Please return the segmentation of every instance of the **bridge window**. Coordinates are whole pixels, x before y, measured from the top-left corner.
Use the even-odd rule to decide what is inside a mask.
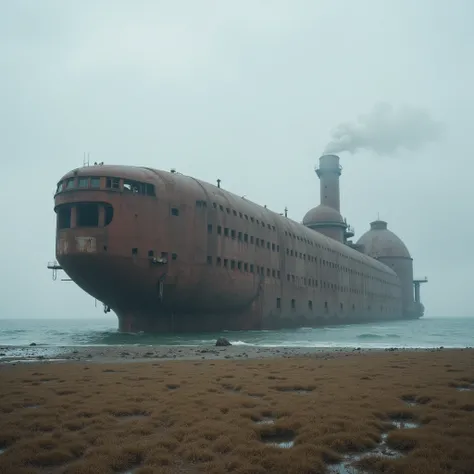
[[[119,189],[120,185],[120,179],[118,178],[110,178],[110,177],[106,179],[106,188],[115,189]]]
[[[100,177],[91,177],[90,180],[90,184],[91,188],[100,188]]]
[[[58,229],[63,229],[70,228],[71,226],[71,207],[69,206],[61,206],[57,211],[57,221]]]
[[[88,186],[89,178],[80,177],[78,181],[78,187],[81,188],[87,188]]]
[[[74,187],[74,180],[75,182],[74,178],[69,178],[66,182],[66,189],[73,189]]]
[[[76,207],[76,211],[77,227],[98,227],[99,223],[99,205],[95,203],[89,203],[85,204],[78,204]]]
[[[105,226],[109,225],[112,221],[113,217],[113,207],[110,205],[107,204],[104,206],[105,210],[105,220],[104,224]]]

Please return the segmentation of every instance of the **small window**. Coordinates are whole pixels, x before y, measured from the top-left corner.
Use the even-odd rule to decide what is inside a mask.
[[[66,189],[73,189],[74,187],[74,178],[71,178],[66,181]]]
[[[138,255],[138,248],[132,248],[132,255]]]
[[[250,236],[250,243],[253,244],[254,242],[254,237],[252,236]]]
[[[216,262],[216,264],[217,266],[221,266],[221,257],[217,257]]]
[[[343,304],[341,301],[340,305],[340,309],[343,310]]]
[[[275,278],[276,276],[276,270],[273,269],[272,272],[272,277]]]
[[[270,249],[270,242],[267,241],[267,245],[266,243],[267,249]]]
[[[277,273],[277,278],[280,279],[280,270],[278,270]]]
[[[248,272],[248,263],[244,263],[244,271],[247,272]]]
[[[234,239],[236,238],[236,232],[235,230],[231,230],[231,238]]]
[[[230,214],[230,208],[226,208],[227,213]]]
[[[221,235],[222,233],[222,228],[221,226],[217,226],[217,234]]]
[[[217,205],[214,201],[213,203],[213,207],[216,208],[217,208]]]
[[[177,208],[172,208],[171,211],[171,215],[175,216],[179,216],[179,209]]]
[[[296,304],[295,299],[292,299],[291,302],[291,308],[294,309],[296,308]]]
[[[212,256],[207,256],[207,263],[208,265],[212,265]]]
[[[219,209],[222,211],[224,211],[224,209],[222,205],[219,205]]]
[[[235,268],[236,264],[235,260],[231,260],[231,269],[234,270]]]
[[[243,236],[242,232],[238,232],[238,240],[241,241],[242,241],[242,234]]]
[[[270,270],[271,269],[267,268],[267,272],[265,273],[267,273],[267,277],[270,277]]]
[[[248,242],[248,234],[244,234],[244,242]]]
[[[177,254],[176,253],[172,253],[172,260],[177,260]]]
[[[79,178],[78,183],[78,187],[81,188],[87,188],[88,186],[88,184],[89,178]]]
[[[238,270],[242,271],[242,262],[240,261],[239,260],[237,266]]]
[[[328,303],[327,300],[324,304],[324,307],[327,311],[328,307]]]
[[[208,224],[207,228],[208,232],[208,234],[212,234],[212,228],[213,228],[212,224]]]
[[[224,259],[224,267],[227,268],[228,268],[228,259]]]
[[[276,301],[276,305],[277,309],[281,309],[281,298],[277,298]]]
[[[154,252],[153,250],[149,250],[148,253],[148,257],[152,257],[154,256]]]
[[[168,258],[168,252],[161,252],[161,258],[166,259]]]
[[[224,235],[228,237],[229,235],[229,230],[228,228],[224,228]]]
[[[100,188],[100,178],[98,177],[91,177],[90,180],[90,184],[91,188]]]
[[[308,302],[308,306],[309,310],[311,310],[312,312],[313,306],[312,300],[309,300]]]
[[[237,216],[237,211],[233,210],[233,215],[236,216]]]
[[[274,243],[272,243],[272,251],[275,251],[276,247]]]
[[[250,273],[254,273],[254,264],[250,264]]]

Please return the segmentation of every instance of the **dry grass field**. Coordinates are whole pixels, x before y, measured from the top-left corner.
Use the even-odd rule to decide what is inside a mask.
[[[372,472],[404,474],[474,473],[474,351],[465,349],[427,352],[386,352],[362,355],[343,355],[334,359],[300,358],[254,360],[158,361],[119,364],[81,363],[27,364],[0,367],[0,473],[16,474],[37,473],[225,473],[287,473]]]

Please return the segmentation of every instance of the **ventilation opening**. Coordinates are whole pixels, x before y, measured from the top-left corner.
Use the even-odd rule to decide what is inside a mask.
[[[78,204],[76,208],[76,212],[77,224],[78,227],[98,227],[99,223],[99,205],[95,203],[88,204]]]
[[[71,227],[71,209],[68,205],[63,207],[59,208],[57,212],[57,221],[58,229],[66,229]]]

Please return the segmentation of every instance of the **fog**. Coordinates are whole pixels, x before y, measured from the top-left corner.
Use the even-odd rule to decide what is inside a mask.
[[[104,318],[100,306],[72,282],[53,281],[46,262],[55,258],[55,220],[53,196],[57,181],[65,172],[82,165],[84,152],[89,152],[91,162],[140,165],[178,171],[214,183],[220,178],[222,187],[281,213],[287,205],[289,217],[300,222],[307,210],[319,203],[319,182],[313,170],[323,149],[337,151],[341,159],[341,212],[355,228],[357,239],[379,215],[405,243],[413,256],[415,276],[430,278],[421,293],[427,317],[473,315],[469,299],[472,265],[471,239],[474,229],[471,218],[474,199],[472,147],[472,112],[474,104],[474,35],[470,21],[474,16],[474,4],[468,0],[418,0],[257,1],[221,2],[215,0],[162,2],[18,0],[0,3],[0,113],[2,180],[1,193],[0,318]]]

